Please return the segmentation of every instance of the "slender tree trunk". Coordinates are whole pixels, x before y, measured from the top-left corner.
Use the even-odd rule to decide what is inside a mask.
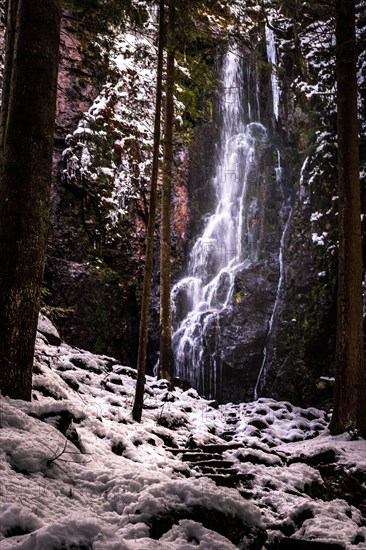
[[[150,206],[146,250],[146,255],[141,303],[138,356],[137,367],[138,372],[135,397],[132,415],[135,421],[141,422],[144,393],[148,336],[148,328],[150,301],[154,254],[154,233],[156,221],[157,199],[157,187],[159,163],[159,153],[161,126],[162,86],[163,62],[164,40],[164,0],[160,0],[159,13],[159,35],[158,54],[157,77],[155,111],[154,134],[153,162],[152,169],[150,199]]]
[[[362,305],[362,254],[359,160],[357,101],[356,54],[355,29],[355,0],[336,0],[336,47],[338,132],[338,178],[339,212],[338,303],[334,410],[330,427],[332,434],[338,434],[350,429],[357,430],[361,435],[366,436],[366,374],[364,360]]]
[[[159,368],[159,377],[167,379],[172,385],[173,377],[172,329],[171,296],[171,217],[172,183],[173,145],[174,92],[174,65],[175,61],[174,44],[175,7],[169,6],[167,69],[166,84],[166,102],[165,109],[164,142],[163,181],[161,215],[160,275],[160,345]]]
[[[2,393],[14,398],[31,400],[31,390],[33,357],[44,265],[49,217],[49,206],[56,100],[61,8],[61,0],[20,0],[9,3],[17,7],[15,41],[6,47],[13,50],[13,55],[7,57],[7,63],[11,62],[11,78],[4,107],[6,111],[2,137],[0,184],[0,387]],[[13,34],[8,32],[8,40],[13,41]],[[9,65],[4,73],[9,76]]]

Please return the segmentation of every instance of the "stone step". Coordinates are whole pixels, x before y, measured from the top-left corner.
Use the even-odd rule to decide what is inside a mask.
[[[251,488],[252,486],[252,482],[254,479],[254,475],[249,473],[248,474],[242,473],[238,473],[234,475],[238,483],[242,483],[245,486]]]
[[[239,489],[239,492],[244,499],[248,499],[248,500],[253,498],[254,493],[252,491],[241,489]]]
[[[234,450],[242,448],[246,449],[246,445],[242,443],[227,443],[225,444],[211,444],[205,445],[201,447],[202,451],[208,453],[222,453],[228,450]]]
[[[215,474],[207,474],[204,476],[211,479],[219,486],[221,486],[231,488],[235,488],[236,486],[236,481],[234,480],[234,476],[229,475]]]
[[[220,437],[226,441],[232,441],[233,438],[236,433],[236,432],[229,431],[227,432],[222,433]]]
[[[272,550],[345,550],[345,545],[337,543],[325,542],[320,542],[316,541],[291,538],[284,537],[280,542],[274,544],[269,547]]]
[[[233,476],[237,473],[235,469],[231,468],[223,467],[225,468],[219,468],[202,465],[203,466],[192,466],[192,470],[193,469],[202,473],[202,474],[206,474],[223,475]]]
[[[212,459],[214,460],[209,460],[197,461],[193,463],[192,462],[192,466],[199,467],[205,467],[225,469],[226,468],[230,468],[235,464],[231,461],[226,460],[220,459],[222,460],[218,460]]]
[[[203,452],[201,448],[196,448],[194,449],[188,448],[182,447],[184,448],[167,448],[165,449],[175,455],[179,454],[183,454],[183,455],[191,453],[195,454],[197,453],[201,453]]]
[[[254,476],[251,474],[223,474],[214,473],[210,474],[206,474],[205,476],[213,480],[216,484],[220,486],[224,486],[230,488],[236,488],[239,484],[247,488],[251,488],[251,482]]]
[[[214,460],[222,460],[222,455],[218,453],[213,453],[195,452],[192,452],[188,453],[184,453],[182,457],[182,460],[186,462],[186,461],[191,462],[200,462]]]

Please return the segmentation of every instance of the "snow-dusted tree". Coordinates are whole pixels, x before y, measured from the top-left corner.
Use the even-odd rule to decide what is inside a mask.
[[[160,359],[159,376],[173,380],[172,329],[172,319],[170,297],[170,271],[171,251],[170,242],[171,226],[170,222],[172,183],[174,92],[174,88],[176,73],[174,66],[175,56],[173,50],[177,51],[187,59],[186,52],[189,46],[195,42],[202,32],[206,41],[210,41],[207,25],[202,25],[202,6],[213,3],[206,0],[190,0],[183,5],[176,1],[170,0],[169,5],[170,14],[168,24],[169,41],[167,55],[166,82],[166,95],[164,133],[163,190],[162,197],[160,287],[161,296],[160,319],[161,336],[160,341]],[[155,120],[153,164],[148,232],[146,248],[146,258],[141,304],[138,358],[138,375],[133,412],[133,419],[141,421],[146,367],[146,353],[148,337],[148,318],[150,299],[151,280],[153,265],[153,251],[155,216],[155,188],[158,166],[158,151],[160,135],[160,110],[162,77],[162,49],[159,49],[158,60],[156,110]],[[172,32],[174,26],[173,17],[179,17],[181,26],[187,31],[180,38]],[[160,48],[162,48],[162,27],[164,23],[162,7],[164,3],[160,1]],[[194,85],[197,86],[197,80],[202,78],[202,74],[207,76],[207,71],[196,71]],[[190,97],[190,110],[195,112],[195,108]],[[202,67],[195,56],[195,68]],[[189,49],[191,55],[193,47]],[[214,0],[213,5],[218,3]],[[202,79],[200,83],[202,89]]]
[[[9,0],[9,30],[7,34],[5,78],[4,87],[6,93],[2,108],[2,128],[0,156],[0,369],[0,392],[15,398],[30,400],[34,346],[45,258],[49,216],[49,207],[57,82],[61,9],[61,0]]]
[[[138,373],[135,397],[132,415],[135,421],[141,422],[144,392],[148,338],[148,329],[150,300],[154,254],[154,235],[156,219],[157,201],[157,187],[159,164],[159,153],[161,129],[162,84],[163,66],[164,36],[164,0],[160,0],[159,9],[159,39],[155,109],[153,161],[151,180],[149,213],[148,230],[146,244],[146,254],[142,295],[141,300],[141,304],[138,357],[137,366]]]
[[[350,430],[355,430],[366,438],[366,373],[364,361],[363,323],[362,314],[362,252],[358,133],[356,57],[355,22],[355,0],[336,0],[336,57],[337,79],[338,171],[339,217],[338,292],[335,389],[334,410],[330,426],[331,432],[335,434]]]
[[[167,379],[172,385],[173,377],[172,325],[171,296],[171,221],[173,146],[174,109],[175,59],[175,6],[171,3],[169,10],[167,41],[166,95],[164,126],[164,137],[163,182],[161,212],[160,270],[160,344],[159,367],[159,377]]]

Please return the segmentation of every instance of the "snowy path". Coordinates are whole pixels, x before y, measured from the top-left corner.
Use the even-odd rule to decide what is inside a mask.
[[[281,548],[279,541],[287,538],[340,544],[343,549],[366,550],[366,514],[366,441],[352,440],[348,434],[332,438],[326,430],[327,420],[323,411],[293,407],[290,403],[264,399],[253,403],[219,406],[199,397],[194,389],[168,391],[166,383],[147,376],[143,424],[134,424],[130,414],[137,372],[106,356],[96,356],[53,340],[40,334],[37,343],[32,404],[1,397],[0,440],[0,544],[1,550],[130,550],[171,549],[232,550],[236,548]]]

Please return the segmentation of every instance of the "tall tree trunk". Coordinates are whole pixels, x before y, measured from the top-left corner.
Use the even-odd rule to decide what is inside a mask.
[[[173,377],[172,328],[171,297],[171,218],[172,184],[173,146],[174,91],[174,65],[175,61],[174,44],[175,10],[174,5],[169,5],[168,42],[166,88],[165,122],[164,127],[164,146],[163,179],[161,218],[160,274],[160,345],[159,368],[159,377],[167,379],[172,385]]]
[[[16,22],[19,0],[8,0],[5,5],[6,30],[5,51],[3,82],[1,100],[0,129],[0,148],[3,149],[3,141],[8,109],[11,79],[14,57],[14,48],[16,29]]]
[[[355,28],[355,0],[336,0],[336,50],[338,129],[338,178],[339,212],[338,303],[334,410],[330,427],[332,434],[338,434],[350,429],[355,430],[366,437],[366,373],[364,363],[363,327],[362,312],[362,253],[359,163],[359,156],[357,102],[356,53]]]
[[[152,168],[149,215],[148,229],[146,247],[146,255],[141,306],[139,334],[139,342],[137,368],[138,371],[135,398],[132,414],[134,421],[141,422],[144,393],[148,336],[148,328],[150,301],[151,285],[153,268],[154,250],[154,233],[156,220],[157,200],[157,187],[159,163],[159,153],[161,126],[162,86],[163,62],[164,40],[164,0],[160,0],[159,13],[159,29],[157,75],[155,111],[154,134],[153,163]]]
[[[13,48],[12,59],[7,58],[7,63],[11,62],[11,77],[8,98],[5,102],[6,115],[1,140],[0,209],[0,388],[2,393],[14,398],[31,400],[31,390],[33,357],[44,265],[49,217],[49,207],[56,99],[61,11],[61,0],[19,0],[10,3],[17,6],[15,41],[6,47]],[[8,40],[13,40],[12,33],[8,33]],[[9,75],[9,65],[4,74]]]

